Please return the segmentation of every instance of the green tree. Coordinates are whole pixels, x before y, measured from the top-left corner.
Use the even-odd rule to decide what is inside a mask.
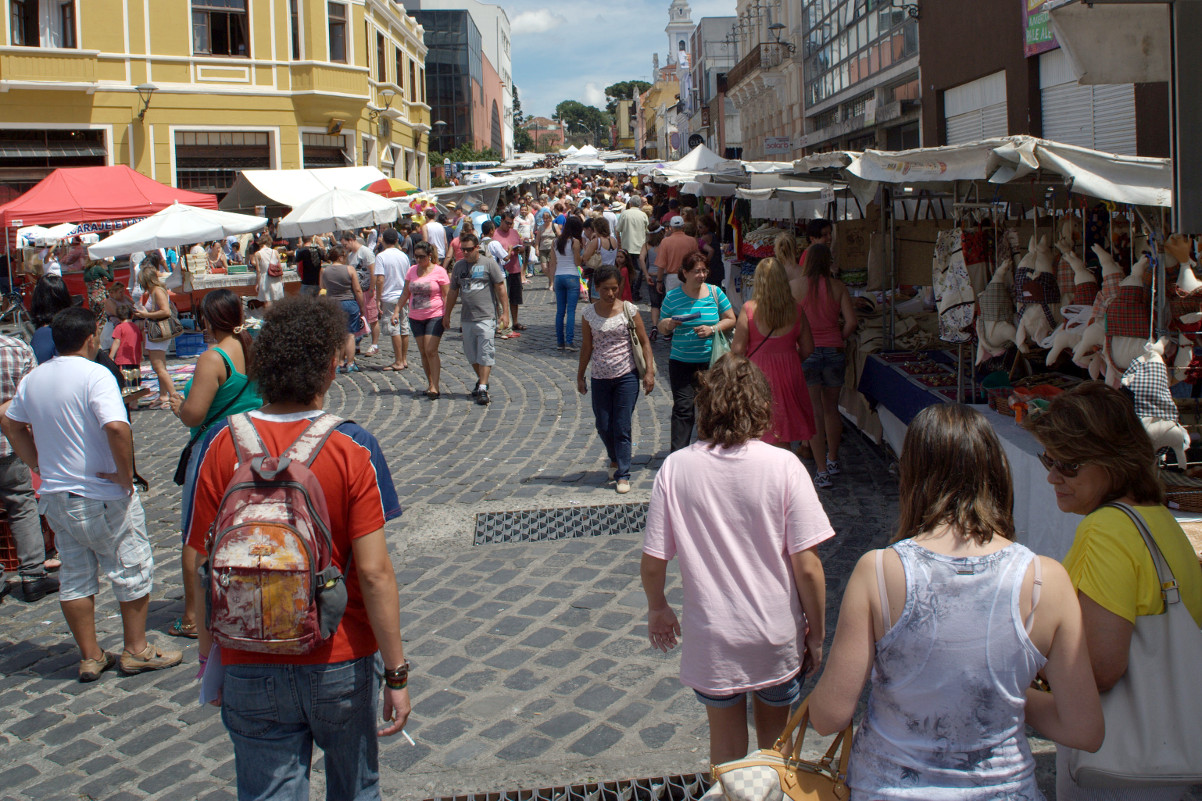
[[[606,112],[575,100],[566,100],[560,102],[556,107],[553,119],[563,122],[566,127],[568,136],[581,136],[588,137],[590,143],[600,147],[608,144],[608,131],[612,121],[612,116]]]
[[[524,127],[515,127],[514,134],[514,147],[516,152],[527,152],[525,153],[535,152],[535,143],[529,131]]]
[[[526,121],[521,104],[518,87],[515,85],[513,88],[513,123],[515,130],[523,126]]]
[[[637,90],[640,94],[650,88],[651,84],[641,80],[631,80],[614,83],[604,89],[607,100],[606,110],[611,114],[616,114],[617,102],[621,100],[631,99],[633,89]]]

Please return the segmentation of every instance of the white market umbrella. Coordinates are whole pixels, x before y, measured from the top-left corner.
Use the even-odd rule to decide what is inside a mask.
[[[333,189],[298,205],[278,223],[277,234],[283,237],[305,236],[347,229],[352,229],[395,221],[399,213],[399,206],[391,200],[370,192],[344,189]]]
[[[47,227],[35,225],[22,228],[17,231],[18,246],[23,247],[43,246],[52,245],[68,237],[77,226],[75,223],[63,223],[55,226]]]
[[[265,227],[267,222],[265,218],[185,205],[177,202],[141,221],[121,230],[99,243],[88,247],[89,256],[96,259],[188,244],[206,242],[257,231]]]

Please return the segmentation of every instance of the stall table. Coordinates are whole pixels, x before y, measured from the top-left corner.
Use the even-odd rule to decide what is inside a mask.
[[[215,273],[193,274],[190,291],[173,290],[171,294],[172,300],[180,311],[190,311],[198,305],[202,297],[215,289],[226,288],[243,297],[255,297],[257,293],[257,273],[252,271],[245,273],[225,274]],[[286,269],[283,278],[285,295],[294,295],[299,293],[300,279],[298,272],[293,269]]]

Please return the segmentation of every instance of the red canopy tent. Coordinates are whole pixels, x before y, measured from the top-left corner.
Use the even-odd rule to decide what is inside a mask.
[[[172,188],[147,177],[124,165],[61,168],[54,171],[30,190],[14,200],[0,207],[0,227],[8,229],[18,220],[22,226],[37,225],[51,225],[66,222],[85,223],[146,217],[176,202],[206,208],[217,209],[217,198],[213,195]]]

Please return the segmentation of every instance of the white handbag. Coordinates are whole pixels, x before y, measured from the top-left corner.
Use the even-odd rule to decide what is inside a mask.
[[[1079,786],[1093,788],[1136,788],[1195,784],[1202,780],[1202,694],[1197,693],[1197,679],[1202,660],[1202,631],[1182,602],[1176,578],[1140,515],[1132,508],[1122,503],[1109,504],[1130,516],[1150,552],[1161,584],[1164,610],[1161,614],[1136,617],[1126,673],[1113,688],[1101,696],[1106,732],[1102,747],[1094,753],[1071,749],[1067,758],[1070,774]]]

